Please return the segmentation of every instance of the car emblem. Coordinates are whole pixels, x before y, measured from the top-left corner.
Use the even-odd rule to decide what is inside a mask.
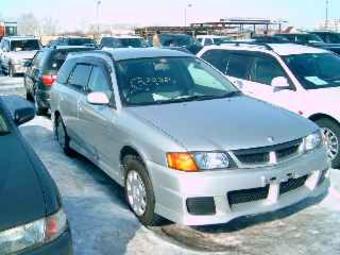
[[[267,140],[271,143],[275,142],[274,141],[274,137],[268,137]]]

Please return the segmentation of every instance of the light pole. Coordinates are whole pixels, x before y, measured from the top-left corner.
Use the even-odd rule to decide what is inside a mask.
[[[184,12],[184,25],[186,28],[187,24],[187,8],[191,8],[192,6],[192,4],[188,3],[185,5]]]
[[[325,24],[325,28],[327,31],[329,24],[329,0],[326,0],[326,11]]]
[[[101,0],[97,0],[96,3],[96,14],[97,30],[97,37],[99,37],[100,32],[99,17],[99,9],[101,4]]]

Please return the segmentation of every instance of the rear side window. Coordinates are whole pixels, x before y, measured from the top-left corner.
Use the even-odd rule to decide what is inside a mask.
[[[267,56],[260,56],[256,57],[250,72],[251,80],[255,82],[267,85],[271,85],[273,79],[278,77],[282,77],[282,76],[287,78],[285,73],[279,64],[274,58]]]
[[[254,59],[254,57],[249,55],[241,54],[232,54],[227,68],[227,75],[241,79],[245,79],[245,80],[249,79],[249,71],[251,66]]]
[[[208,62],[216,68],[225,74],[226,74],[226,70],[230,57],[230,53],[224,50],[209,50],[202,55],[202,59],[203,59]]]
[[[77,64],[73,70],[69,78],[68,84],[72,85],[74,87],[79,90],[84,91],[86,86],[89,79],[92,67],[90,65],[82,64]]]

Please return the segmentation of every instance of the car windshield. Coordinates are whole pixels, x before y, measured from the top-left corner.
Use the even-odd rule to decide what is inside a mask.
[[[89,38],[70,38],[68,41],[68,45],[75,46],[82,45],[89,46],[93,46],[95,45],[95,41]]]
[[[15,40],[11,42],[11,50],[14,51],[26,51],[39,50],[40,48],[40,44],[38,40]]]
[[[240,94],[239,90],[234,87],[226,78],[217,71],[197,58],[191,57],[163,57],[159,58],[150,58],[126,60],[117,62],[117,74],[119,87],[123,105],[129,106],[148,105],[172,103],[188,101],[205,100],[235,96]]]
[[[8,134],[9,132],[9,130],[6,124],[4,117],[0,111],[0,135]]]
[[[314,89],[332,87],[340,87],[340,56],[330,53],[320,53],[318,54],[310,54],[292,55],[284,57],[285,62],[295,75],[305,89]]]
[[[223,38],[214,38],[214,41],[216,45],[220,45],[221,44],[230,42],[230,39],[226,37],[221,37]]]
[[[307,34],[303,35],[298,35],[298,37],[297,37],[299,41],[309,42],[313,41],[318,42],[323,42],[321,38],[318,36],[314,34]]]
[[[184,35],[184,34],[182,35],[161,35],[161,38],[160,38],[162,46],[173,46],[178,47],[189,46],[197,44],[200,44],[194,38],[188,35]]]

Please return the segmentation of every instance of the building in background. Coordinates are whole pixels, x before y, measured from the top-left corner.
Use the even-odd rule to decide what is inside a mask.
[[[13,21],[1,21],[0,19],[0,39],[5,36],[13,36],[17,35],[17,22]]]

